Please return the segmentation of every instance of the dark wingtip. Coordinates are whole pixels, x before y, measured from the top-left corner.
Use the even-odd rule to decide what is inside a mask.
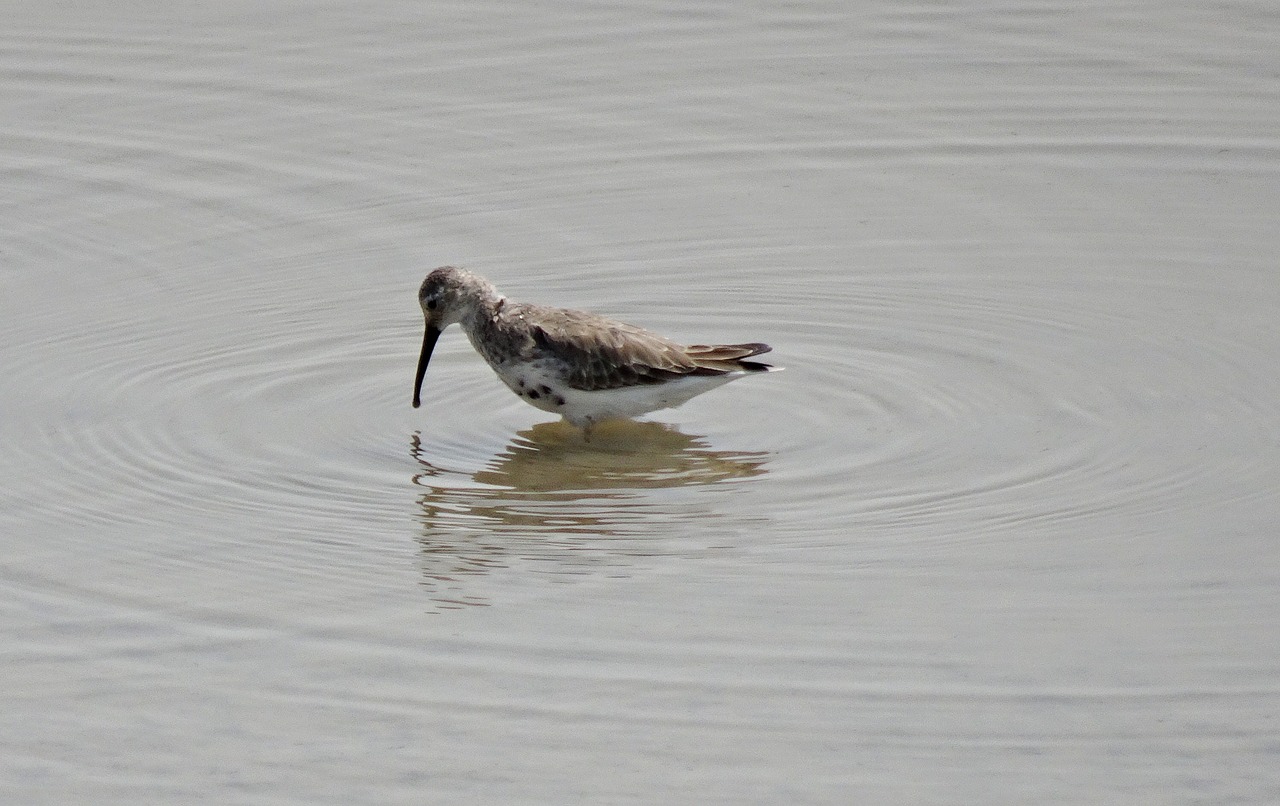
[[[718,375],[733,372],[766,372],[776,369],[773,365],[745,359],[771,351],[771,346],[764,343],[743,343],[724,345],[692,345],[685,348],[686,354],[695,367],[691,373],[697,375]]]
[[[764,343],[742,343],[738,344],[689,345],[685,349],[686,353],[696,361],[736,361],[771,351],[771,346]]]

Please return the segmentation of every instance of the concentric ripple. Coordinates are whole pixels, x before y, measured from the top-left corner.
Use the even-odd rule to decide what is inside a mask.
[[[846,316],[810,329],[798,318],[785,349],[798,355],[788,361],[809,389],[821,390],[807,405],[795,405],[789,433],[829,434],[842,446],[840,459],[831,459],[829,442],[813,441],[777,449],[788,458],[777,468],[793,492],[788,505],[813,512],[831,527],[814,531],[814,518],[798,519],[796,532],[808,541],[841,534],[837,523],[860,532],[908,534],[933,540],[991,539],[1011,529],[1080,534],[1105,523],[1099,537],[1140,534],[1207,506],[1234,507],[1242,498],[1274,496],[1268,482],[1271,459],[1260,453],[1243,463],[1229,445],[1277,445],[1275,385],[1241,396],[1247,378],[1274,353],[1274,344],[1254,340],[1262,331],[1246,323],[1238,331],[1172,335],[1147,331],[1136,323],[1160,320],[1143,311],[1155,305],[1184,314],[1188,289],[1164,280],[1111,282],[1101,277],[1032,283],[977,277],[907,280],[869,276],[821,289]],[[773,302],[782,310],[802,310],[808,288]]]
[[[0,622],[5,698],[0,779],[10,802],[322,802],[351,791],[375,803],[600,801],[749,802],[845,802],[1125,802],[1150,800],[1274,802],[1280,441],[1274,12],[1264,3],[1128,5],[887,3],[400,3],[9,4],[0,43]],[[635,424],[601,427],[590,441],[511,396],[454,328],[440,340],[417,411],[409,406],[421,321],[413,293],[426,270],[450,262],[478,269],[515,298],[593,309],[689,342],[766,341],[784,371],[746,379]]]
[[[848,199],[834,171],[853,159],[900,172],[867,178],[912,212],[928,200],[907,184],[901,158],[971,167],[999,150],[1016,164],[1009,185],[1025,178],[1049,144],[1058,161],[1086,146],[1043,139],[850,139],[823,116],[807,142],[740,142],[695,126],[684,139],[645,140],[614,120],[612,105],[577,110],[602,133],[593,149],[568,149],[555,138],[519,149],[483,108],[456,128],[406,115],[377,122],[387,142],[334,137],[322,52],[304,49],[276,55],[266,38],[250,43],[281,63],[273,83],[252,82],[235,71],[242,53],[216,37],[177,43],[145,27],[117,39],[12,36],[0,41],[18,102],[62,110],[53,127],[9,126],[6,260],[26,268],[2,302],[0,358],[17,395],[0,426],[15,481],[0,497],[14,518],[99,528],[146,525],[152,541],[132,546],[179,563],[225,562],[228,545],[272,563],[250,534],[298,534],[334,551],[411,532],[425,546],[471,539],[641,541],[618,551],[661,554],[726,542],[761,552],[903,535],[924,541],[981,541],[1009,534],[1140,533],[1190,514],[1274,497],[1277,382],[1258,373],[1277,355],[1275,331],[1247,289],[1207,283],[1213,256],[1170,249],[1123,273],[1088,253],[978,240],[940,220],[936,243],[852,234],[846,211],[826,201]],[[598,309],[689,341],[767,340],[787,372],[739,382],[605,445],[580,446],[505,393],[455,332],[442,341],[419,413],[406,406],[418,333],[412,291],[423,271],[440,262],[472,263],[517,297]],[[663,194],[583,193],[582,184],[628,158],[655,165],[654,177],[680,177],[692,163],[720,179],[755,164],[745,187],[768,186],[741,207],[763,223],[738,223],[706,204],[700,230],[679,228],[708,197],[693,195],[652,218],[652,233],[606,236],[575,254],[576,221],[594,212],[617,224],[624,206],[655,208]],[[427,135],[464,167],[423,193],[417,165],[396,150]],[[210,138],[206,132],[247,115],[269,127],[254,138]],[[189,528],[209,538],[200,549],[167,547],[160,535]],[[487,185],[467,181],[496,158],[509,170]],[[507,248],[504,237],[540,242],[557,233],[533,255]],[[984,199],[974,217],[1009,215],[1001,200]],[[48,295],[40,270],[75,277]],[[1205,310],[1242,310],[1231,323],[1200,313]],[[371,39],[366,70],[384,70]],[[807,225],[788,212],[797,203],[813,213]],[[555,65],[555,54],[538,53],[531,64]],[[496,254],[469,259],[477,241]]]

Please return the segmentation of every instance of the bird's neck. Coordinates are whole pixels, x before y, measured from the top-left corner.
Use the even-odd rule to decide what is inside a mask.
[[[474,347],[491,365],[495,365],[511,354],[518,344],[528,337],[519,326],[521,319],[516,311],[522,306],[514,305],[496,292],[492,297],[481,300],[469,308],[460,323]]]
[[[474,340],[477,335],[494,327],[498,322],[507,301],[492,285],[477,289],[470,299],[458,321],[463,330]]]

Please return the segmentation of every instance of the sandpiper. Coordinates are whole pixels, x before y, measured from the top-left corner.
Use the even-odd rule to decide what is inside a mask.
[[[441,332],[451,324],[459,323],[476,349],[508,387],[528,403],[540,409],[562,415],[566,421],[589,432],[592,425],[605,420],[630,418],[655,410],[679,406],[700,393],[747,375],[779,369],[768,364],[744,360],[771,350],[763,343],[684,346],[644,329],[586,312],[509,301],[484,277],[450,265],[431,271],[420,287],[419,300],[425,319],[425,334],[415,379],[413,407],[420,407],[420,391],[432,351]]]

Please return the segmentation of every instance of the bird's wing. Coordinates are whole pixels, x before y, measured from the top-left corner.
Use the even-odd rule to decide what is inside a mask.
[[[569,387],[589,391],[659,383],[688,375],[718,375],[733,371],[765,369],[766,365],[740,360],[771,350],[768,345],[757,343],[733,345],[695,345],[686,347],[645,329],[587,312],[530,305],[521,305],[510,313],[521,317],[528,326],[529,339],[523,352],[528,359],[548,358],[561,362]]]
[[[530,306],[524,312],[532,342],[528,346],[530,358],[551,358],[562,364],[566,382],[573,388],[589,391],[663,382],[698,370],[696,363],[686,356],[681,345],[642,328],[581,311]]]

